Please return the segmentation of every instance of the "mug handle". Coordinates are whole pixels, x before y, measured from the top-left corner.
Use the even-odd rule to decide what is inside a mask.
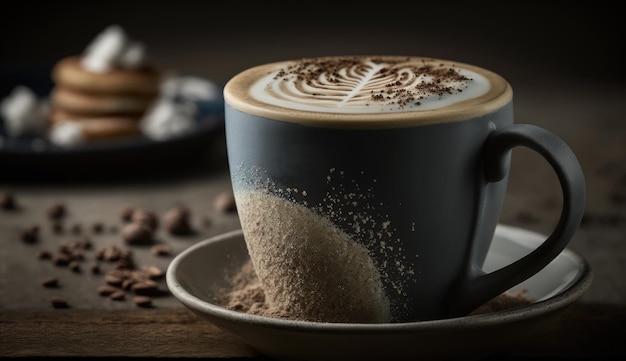
[[[490,134],[483,149],[484,176],[487,183],[500,181],[507,175],[510,151],[517,146],[523,146],[534,150],[547,160],[557,174],[563,194],[563,202],[561,214],[554,231],[538,248],[516,261],[493,272],[485,273],[473,249],[465,267],[465,271],[452,291],[449,313],[450,317],[464,316],[486,302],[536,274],[560,254],[572,237],[580,223],[584,212],[586,193],[585,179],[580,165],[575,155],[565,142],[552,133],[542,128],[527,124],[515,124],[494,131]],[[480,203],[476,227],[480,228],[482,221],[482,207],[485,195]],[[473,242],[472,248],[476,248],[478,242]],[[488,185],[484,183],[482,190]]]

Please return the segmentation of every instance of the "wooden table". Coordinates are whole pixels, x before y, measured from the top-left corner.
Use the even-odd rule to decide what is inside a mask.
[[[535,20],[548,24],[561,18],[559,13],[533,20],[502,21],[503,30],[517,25],[528,41],[508,47],[510,34],[466,27],[460,36],[449,28],[437,28],[437,37],[415,30],[413,23],[393,31],[394,41],[384,41],[384,34],[360,27],[368,36],[359,37],[341,27],[313,35],[307,31],[278,33],[254,27],[225,32],[233,26],[222,21],[202,29],[192,12],[150,3],[150,14],[177,13],[175,26],[163,26],[158,17],[146,17],[146,27],[132,21],[146,10],[129,4],[120,13],[116,7],[101,9],[101,20],[86,17],[83,21],[62,28],[53,14],[62,12],[54,5],[37,12],[34,22],[45,25],[46,34],[65,41],[43,49],[41,32],[21,33],[13,45],[28,43],[29,47],[10,55],[19,61],[49,65],[51,61],[83,49],[87,41],[111,22],[118,21],[146,44],[162,66],[224,82],[237,71],[262,62],[311,55],[387,52],[438,56],[476,63],[503,73],[514,86],[516,122],[540,125],[562,137],[578,156],[587,178],[588,201],[584,220],[568,247],[588,260],[594,274],[593,285],[583,297],[533,336],[511,342],[510,352],[494,359],[596,358],[626,356],[626,200],[626,89],[623,76],[599,77],[610,73],[615,47],[602,47],[601,41],[620,43],[624,40],[600,32],[609,21],[573,30],[552,29],[554,37],[544,41],[543,28],[527,26]],[[190,207],[195,234],[185,237],[170,235],[160,227],[158,241],[173,248],[169,256],[154,256],[146,246],[132,249],[137,264],[166,268],[172,257],[189,246],[208,237],[239,228],[237,213],[224,213],[213,208],[214,197],[230,188],[223,136],[209,142],[206,151],[180,167],[156,162],[153,168],[86,177],[84,168],[76,168],[68,177],[53,181],[46,174],[19,180],[0,166],[0,191],[11,191],[21,207],[17,212],[0,211],[0,357],[196,358],[268,360],[242,343],[237,338],[198,318],[166,292],[153,300],[152,308],[140,308],[129,298],[118,302],[99,295],[96,290],[104,276],[91,274],[86,263],[94,258],[95,249],[113,244],[122,245],[119,231],[123,224],[119,214],[125,205],[143,207],[161,215],[175,204],[182,203]],[[559,187],[552,170],[531,151],[514,150],[511,179],[501,222],[543,233],[551,232],[560,211]],[[37,258],[40,248],[52,249],[79,236],[71,232],[76,226],[93,241],[94,249],[87,251],[83,271],[78,273]],[[63,234],[55,233],[46,212],[49,206],[60,201],[69,209]],[[41,232],[39,241],[31,244],[21,241],[22,230],[39,224]],[[594,38],[584,46],[596,52],[594,57],[581,53],[582,42],[571,43],[570,35],[581,39]],[[576,65],[564,60],[569,56],[584,58],[585,71],[573,74]],[[50,299],[56,295],[67,299],[69,308],[53,309]],[[59,278],[59,288],[44,288],[40,282],[49,275]],[[94,234],[92,226],[100,222],[106,231]],[[466,24],[463,15],[454,21]],[[537,66],[553,66],[542,71]]]
[[[266,359],[236,338],[192,314],[170,295],[154,298],[152,308],[140,308],[129,297],[124,301],[114,301],[99,295],[95,289],[104,283],[103,274],[112,266],[104,263],[101,275],[90,274],[87,264],[95,258],[95,250],[112,244],[125,247],[119,232],[124,223],[120,217],[125,205],[141,207],[162,215],[174,204],[184,204],[191,210],[193,227],[197,232],[191,236],[173,236],[160,227],[157,240],[172,247],[172,255],[156,256],[146,247],[133,247],[136,265],[154,265],[164,270],[174,254],[201,240],[240,227],[236,213],[220,211],[213,206],[219,193],[230,190],[223,137],[218,137],[198,164],[173,175],[162,169],[142,176],[48,181],[6,181],[1,183],[0,190],[13,192],[20,209],[0,212],[0,325],[0,357],[162,357],[224,359],[235,358]],[[626,352],[622,342],[626,334],[625,284],[623,259],[626,249],[623,239],[626,219],[618,196],[626,187],[622,180],[626,172],[617,165],[624,161],[624,152],[618,153],[612,148],[622,146],[615,142],[604,144],[605,154],[599,154],[597,141],[624,136],[624,126],[620,125],[619,132],[604,133],[591,122],[586,122],[577,137],[555,123],[550,128],[564,135],[577,151],[588,175],[589,197],[587,215],[569,247],[588,260],[594,273],[594,282],[588,292],[576,303],[530,338],[511,342],[510,353],[502,356],[510,359],[523,358],[625,356]],[[546,233],[553,224],[559,207],[554,202],[549,170],[530,153],[521,152],[514,157],[512,178],[502,222]],[[92,239],[94,249],[86,252],[82,272],[78,273],[36,257],[41,249],[53,250],[60,245],[82,237]],[[55,233],[47,213],[50,205],[63,203],[68,211],[63,234]],[[22,231],[34,225],[40,225],[39,241],[31,244],[22,240]],[[55,296],[65,297],[70,306],[66,309],[53,309],[50,299]],[[59,278],[59,288],[45,288],[40,284],[48,276]],[[104,232],[94,233],[93,224],[103,224]],[[78,224],[81,229],[80,234],[73,234]],[[167,291],[166,285],[161,281],[160,289]],[[599,156],[606,161],[597,162]]]

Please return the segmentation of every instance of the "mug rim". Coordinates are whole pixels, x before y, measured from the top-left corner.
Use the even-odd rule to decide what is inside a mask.
[[[389,55],[380,56],[362,55],[355,55],[376,58],[395,60],[402,59],[418,60],[441,64],[452,67],[466,69],[477,73],[488,79],[491,85],[485,94],[474,98],[457,102],[440,109],[428,110],[408,110],[404,111],[354,114],[346,113],[319,112],[284,108],[279,106],[262,102],[249,94],[249,90],[256,80],[289,64],[293,64],[301,59],[278,61],[255,66],[247,69],[233,76],[226,84],[223,91],[224,99],[227,106],[248,114],[275,120],[312,126],[335,127],[358,127],[387,128],[453,122],[467,120],[482,116],[494,112],[512,101],[513,93],[512,88],[508,81],[498,74],[490,70],[477,66],[461,62],[429,57]],[[317,57],[317,59],[342,58],[355,57],[348,55],[343,56],[335,56]]]

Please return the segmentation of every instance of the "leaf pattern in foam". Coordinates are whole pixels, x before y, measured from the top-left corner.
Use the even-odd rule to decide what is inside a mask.
[[[390,58],[337,57],[327,58],[303,59],[282,68],[276,72],[269,75],[263,80],[267,86],[263,90],[266,94],[259,97],[265,102],[286,107],[304,110],[323,111],[328,108],[335,112],[353,112],[356,108],[366,112],[383,110],[390,111],[421,107],[424,102],[460,94],[473,79],[473,74],[451,66],[433,62],[420,58]]]

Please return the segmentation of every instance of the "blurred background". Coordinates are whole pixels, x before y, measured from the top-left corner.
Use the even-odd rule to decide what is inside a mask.
[[[219,2],[190,0],[174,1],[17,1],[3,0],[0,4],[0,37],[3,48],[0,57],[0,66],[29,66],[48,67],[65,56],[81,53],[90,41],[108,25],[120,24],[132,38],[144,42],[152,59],[163,68],[200,75],[224,84],[234,73],[260,63],[308,56],[368,53],[414,55],[448,58],[482,65],[501,73],[514,84],[538,86],[551,81],[557,76],[575,77],[590,81],[623,82],[625,78],[620,55],[625,47],[619,9],[605,1],[551,4],[539,1],[471,1],[383,2],[376,3],[354,2],[297,2],[280,4],[264,1],[243,3],[234,1]]]
[[[626,74],[623,67],[624,35],[620,9],[608,2],[547,4],[541,1],[508,1],[382,2],[373,4],[362,2],[297,2],[280,4],[272,2],[214,2],[193,0],[173,1],[10,1],[0,1],[0,70],[26,73],[36,69],[46,75],[61,58],[82,53],[86,46],[109,25],[119,24],[131,39],[143,42],[150,60],[164,71],[206,78],[222,86],[235,74],[249,67],[268,62],[311,56],[353,54],[393,54],[427,56],[451,59],[483,66],[502,74],[514,87],[516,122],[537,124],[562,136],[580,157],[586,171],[590,173],[612,162],[611,157],[624,151],[624,97]],[[532,167],[539,173],[551,170],[541,162]],[[516,157],[523,165],[527,157],[522,149]],[[220,144],[211,154],[224,149]],[[522,165],[520,173],[528,173]],[[541,188],[544,180],[536,181]]]

